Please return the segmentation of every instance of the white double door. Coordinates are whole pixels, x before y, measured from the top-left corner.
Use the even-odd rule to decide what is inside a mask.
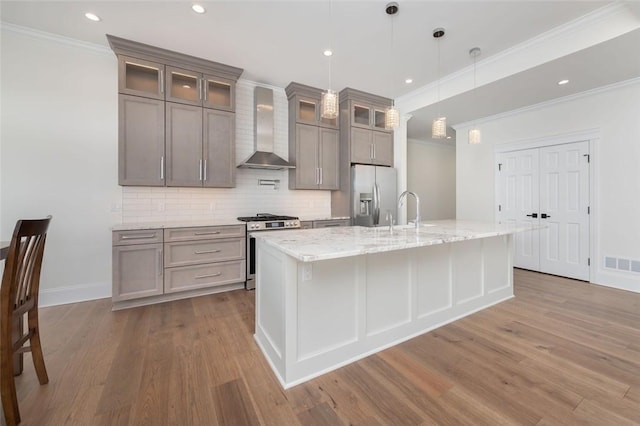
[[[498,221],[519,224],[537,224],[545,226],[541,230],[516,233],[514,266],[526,269],[589,281],[589,143],[585,141],[502,153],[497,153],[497,187]]]

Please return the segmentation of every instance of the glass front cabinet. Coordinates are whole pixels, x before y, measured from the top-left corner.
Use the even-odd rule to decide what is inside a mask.
[[[234,101],[235,83],[234,81],[208,75],[188,70],[171,67],[167,67],[167,80],[166,85],[167,101],[187,104],[209,108],[231,111],[234,111]]]
[[[119,56],[119,93],[161,100],[165,99],[164,86],[164,80],[165,66],[162,64],[145,60],[124,56]]]

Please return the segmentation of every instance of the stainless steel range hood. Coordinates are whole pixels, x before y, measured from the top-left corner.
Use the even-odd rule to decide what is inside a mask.
[[[257,86],[254,90],[254,150],[256,151],[236,167],[241,168],[268,169],[275,170],[290,169],[295,167],[282,158],[274,154],[274,112],[273,93],[272,89]]]

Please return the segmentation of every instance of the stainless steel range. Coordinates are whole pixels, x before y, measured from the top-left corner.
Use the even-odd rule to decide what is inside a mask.
[[[288,216],[281,216],[265,213],[260,213],[255,216],[247,217],[239,217],[236,219],[246,223],[247,236],[246,239],[247,268],[245,289],[249,290],[255,288],[255,239],[250,236],[251,232],[271,230],[283,230],[300,228],[300,222],[298,217]]]

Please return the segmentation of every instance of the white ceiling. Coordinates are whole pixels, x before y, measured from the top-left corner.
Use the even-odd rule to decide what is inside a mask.
[[[435,1],[399,0],[400,12],[392,18],[384,12],[387,1],[368,0],[352,1],[335,0],[315,1],[200,1],[208,10],[201,16],[191,11],[191,1],[1,1],[0,5],[0,19],[5,22],[107,46],[105,33],[244,68],[243,78],[282,87],[293,81],[321,88],[329,86],[330,61],[332,66],[332,87],[338,90],[348,86],[394,99],[437,80],[437,45],[432,36],[433,28],[444,27],[447,33],[440,41],[442,77],[470,66],[469,48],[480,46],[483,60],[614,2],[608,1]],[[564,69],[578,69],[586,61],[595,61],[598,70],[607,70],[612,63],[597,62],[597,45],[593,53],[579,52],[547,66],[536,67],[477,89],[486,108],[470,110],[467,95],[458,95],[443,102],[451,125],[563,95],[558,91],[543,94],[528,82],[544,78],[555,78]],[[567,87],[567,91],[579,91],[633,76],[627,69],[635,67],[635,76],[639,75],[637,47],[640,43],[637,32],[611,46],[632,50],[618,51],[618,59],[631,59],[629,66],[622,64],[620,72],[582,72],[586,81]],[[428,110],[415,112],[409,123],[409,137],[418,137],[426,132],[417,126],[429,126],[432,116]],[[82,15],[89,11],[101,16],[102,22],[91,22]],[[331,44],[335,53],[331,60],[321,54]],[[413,78],[413,84],[405,85],[404,79]],[[393,19],[393,52],[390,44]]]

